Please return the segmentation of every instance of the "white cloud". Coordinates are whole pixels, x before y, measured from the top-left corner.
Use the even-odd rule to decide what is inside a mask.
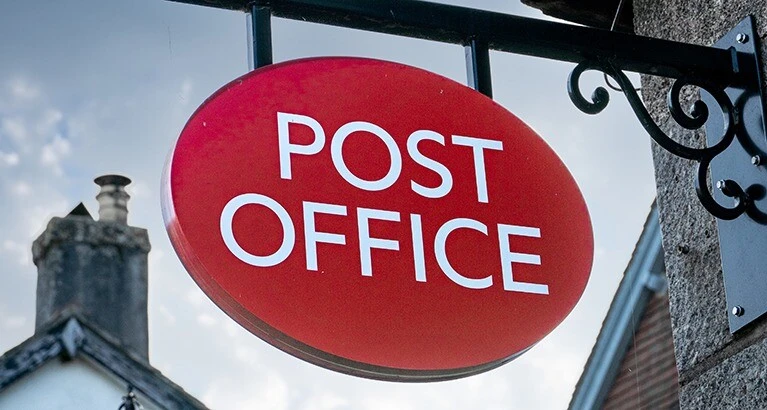
[[[25,197],[31,194],[32,190],[29,184],[23,181],[18,181],[11,186],[11,192],[16,196],[21,197]]]
[[[520,365],[528,369],[527,373],[537,382],[531,395],[547,395],[550,403],[557,403],[562,406],[566,406],[572,394],[575,385],[583,369],[584,358],[580,356],[559,338],[547,337],[533,348],[537,350],[534,355],[530,352],[528,356],[523,356],[518,360]],[[555,332],[562,333],[559,328]]]
[[[17,98],[23,100],[33,100],[40,96],[40,90],[38,86],[32,84],[26,79],[21,77],[17,77],[10,81],[9,86],[12,95]]]
[[[260,354],[260,349],[256,348],[251,344],[240,343],[236,343],[234,349],[235,357],[238,362],[251,366],[255,366],[259,364],[263,359]]]
[[[214,408],[238,410],[262,409],[279,410],[288,410],[290,403],[290,392],[286,380],[274,372],[269,372],[264,379],[236,380],[228,378],[217,379],[212,381],[202,399],[205,403]]]
[[[319,392],[321,393],[309,397],[304,403],[301,408],[301,410],[331,410],[349,406],[349,401],[342,397],[330,392]]]
[[[20,156],[15,152],[6,153],[0,150],[0,164],[9,167],[17,166],[20,162]]]
[[[143,181],[133,181],[126,189],[133,199],[137,199],[142,198],[151,197],[152,191],[147,183]]]
[[[173,325],[177,322],[176,316],[164,305],[160,303],[159,308],[159,312],[160,312],[162,316],[168,324]]]
[[[62,111],[50,105],[46,98],[38,98],[40,91],[39,87],[33,87],[25,80],[17,80],[9,81],[13,97],[10,104],[0,105],[0,138],[6,146],[10,146],[11,154],[0,153],[0,165],[14,165],[20,162],[19,152],[23,158],[41,150],[41,158],[44,164],[52,167],[56,175],[61,175],[61,169],[57,164],[61,157],[69,154],[71,143],[60,134],[60,129],[69,129],[61,126],[65,116]],[[32,98],[36,100],[30,104],[19,104],[19,100],[27,100]]]
[[[211,315],[203,313],[204,314],[199,314],[197,317],[197,322],[202,325],[206,327],[208,327],[213,326],[217,324],[217,322],[216,318]]]
[[[306,410],[314,409],[319,410],[329,410],[348,405],[349,401],[340,396],[334,394],[329,392],[322,392],[319,397],[313,397],[310,406],[305,407]]]
[[[206,300],[205,295],[199,288],[195,287],[189,290],[186,294],[186,301],[195,307],[198,308],[202,307]]]
[[[362,402],[362,408],[366,410],[414,410],[418,407],[415,406],[405,398],[392,396],[377,396],[373,397],[367,397]]]
[[[55,131],[58,124],[62,121],[64,117],[61,111],[53,108],[49,108],[43,113],[41,118],[37,124],[36,129],[37,134],[43,136],[47,135]]]
[[[3,318],[3,326],[7,328],[13,329],[22,328],[26,323],[28,319],[24,316],[17,315],[13,316]]]
[[[56,176],[63,176],[63,170],[60,164],[63,158],[69,155],[71,151],[71,145],[69,141],[57,134],[50,143],[43,146],[41,152],[41,162],[42,164],[51,168]]]
[[[179,95],[180,104],[184,106],[187,105],[190,99],[191,93],[193,89],[193,85],[191,80],[187,78],[183,82],[180,88]]]
[[[28,133],[27,128],[25,124],[23,119],[18,117],[11,118],[3,118],[1,123],[0,128],[3,134],[8,136],[17,143],[21,143],[27,139]]]
[[[148,256],[148,262],[151,267],[149,271],[158,271],[161,270],[155,266],[162,260],[165,255],[165,251],[161,248],[156,249],[152,249]]]
[[[240,334],[245,331],[242,327],[235,322],[231,320],[228,320],[224,322],[224,329],[228,337],[232,338]]]
[[[16,259],[17,263],[21,266],[29,266],[31,263],[31,254],[30,247],[9,239],[3,240],[2,248],[5,252],[16,255]]]
[[[56,194],[45,197],[36,198],[38,204],[26,206],[21,212],[25,226],[25,232],[30,242],[40,233],[44,230],[48,221],[54,216],[64,216],[70,209],[66,209],[70,204],[67,200],[63,198],[56,193]],[[46,193],[51,194],[47,190]]]

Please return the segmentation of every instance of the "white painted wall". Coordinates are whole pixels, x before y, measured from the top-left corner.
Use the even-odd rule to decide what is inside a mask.
[[[18,380],[5,390],[0,393],[0,409],[31,410],[48,409],[52,410],[67,409],[96,409],[117,410],[122,402],[122,398],[127,392],[127,383],[87,361],[80,359],[64,362],[58,359],[53,359],[40,368]],[[159,410],[158,406],[137,392],[139,401],[146,410]]]

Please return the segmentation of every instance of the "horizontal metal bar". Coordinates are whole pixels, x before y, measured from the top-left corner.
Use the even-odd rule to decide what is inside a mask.
[[[622,70],[675,78],[686,77],[702,78],[725,85],[738,81],[737,63],[731,51],[598,29],[527,18],[476,9],[412,0],[170,0],[179,2],[246,11],[254,4],[269,7],[274,16],[297,20],[464,45],[472,38],[480,38],[487,42],[489,49],[577,63],[589,59],[607,60]]]

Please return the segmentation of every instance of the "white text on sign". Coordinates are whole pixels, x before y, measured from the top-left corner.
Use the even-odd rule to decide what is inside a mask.
[[[252,266],[265,267],[278,265],[286,260],[294,250],[296,239],[295,226],[289,214],[281,204],[268,196],[257,193],[240,194],[229,201],[221,212],[220,225],[221,235],[227,247],[238,259]],[[341,126],[333,135],[330,148],[333,165],[345,181],[357,188],[368,191],[382,191],[392,186],[399,179],[402,168],[402,155],[394,139],[386,130],[370,122],[354,121]],[[281,179],[292,179],[291,155],[317,155],[326,145],[326,135],[321,124],[310,116],[277,112],[280,168]],[[283,233],[283,240],[276,252],[265,256],[255,255],[244,250],[235,239],[232,227],[235,213],[244,206],[253,204],[263,206],[279,217]],[[540,255],[511,251],[511,236],[541,238],[540,228],[497,223],[496,227],[503,289],[507,291],[548,295],[548,285],[514,280],[512,264],[541,265]],[[390,165],[385,176],[377,180],[365,180],[353,174],[347,167],[342,151],[344,141],[354,132],[368,132],[383,141],[390,157]],[[317,231],[315,224],[316,215],[321,214],[347,218],[349,211],[346,205],[302,201],[306,270],[318,271],[317,243],[346,246],[346,235],[338,233]],[[493,286],[492,274],[479,278],[468,277],[455,270],[449,260],[446,250],[447,238],[458,229],[470,229],[489,236],[488,225],[469,218],[455,218],[441,224],[433,241],[433,252],[440,269],[454,283],[469,289],[484,289]],[[401,223],[401,214],[395,211],[358,207],[356,211],[359,245],[360,272],[362,276],[373,276],[371,249],[400,251],[400,242],[392,239],[372,237],[369,228],[371,220]],[[445,137],[432,130],[417,130],[408,136],[407,145],[408,156],[416,163],[440,175],[441,183],[435,187],[425,187],[411,180],[411,190],[425,198],[442,198],[453,188],[453,179],[449,169],[439,162],[424,155],[418,150],[418,142],[429,139],[445,146]],[[486,177],[485,150],[504,150],[501,141],[466,136],[452,135],[451,144],[471,148],[478,203],[489,203]],[[412,242],[414,277],[417,282],[427,282],[422,215],[413,212],[409,216]],[[299,124],[310,128],[314,135],[312,142],[305,145],[290,143],[289,124]]]

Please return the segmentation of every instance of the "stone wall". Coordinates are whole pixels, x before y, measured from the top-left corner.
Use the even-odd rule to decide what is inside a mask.
[[[729,332],[725,294],[723,283],[716,222],[697,201],[692,183],[697,164],[671,155],[653,143],[658,200],[669,286],[669,294],[676,359],[680,378],[680,403],[682,409],[767,409],[767,321],[763,318],[734,335]],[[767,0],[736,1],[634,0],[634,27],[637,34],[709,46],[749,14],[755,15],[759,37],[763,38],[767,29]],[[642,95],[650,111],[665,131],[680,143],[692,146],[702,146],[705,140],[704,134],[680,130],[671,124],[665,100],[671,81],[643,75],[642,82]],[[762,45],[762,60],[764,65],[767,49]]]

